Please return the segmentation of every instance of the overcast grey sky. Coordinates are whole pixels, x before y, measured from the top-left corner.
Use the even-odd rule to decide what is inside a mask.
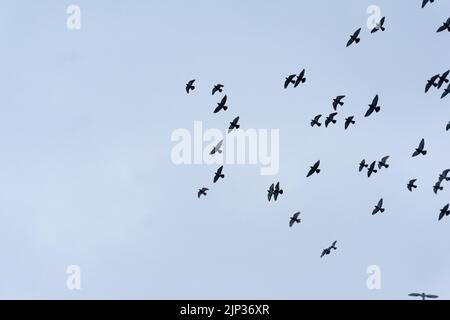
[[[435,89],[424,95],[425,79],[449,69],[450,33],[435,31],[450,15],[450,1],[439,0],[421,10],[420,0],[272,1],[11,1],[0,3],[0,149],[0,273],[0,298],[240,299],[402,299],[411,291],[431,292],[450,299],[450,219],[436,220],[440,209],[450,201],[450,184],[437,196],[431,191],[439,173],[449,167],[450,133],[444,129],[450,118],[449,97],[441,101]],[[171,160],[171,133],[180,127],[193,131],[194,120],[202,120],[204,128],[224,128],[237,115],[243,128],[280,129],[280,169],[277,176],[260,176],[259,166],[243,165],[225,166],[226,178],[212,187],[212,177],[217,166],[199,165],[175,166]],[[333,128],[311,128],[309,122],[315,114],[332,112],[331,99],[340,94],[348,95]],[[369,178],[356,170],[360,159],[377,160],[389,154],[391,167]],[[386,31],[371,35],[366,26],[368,5],[378,5],[386,19]],[[220,96],[211,97],[211,87],[218,82],[225,84],[230,109],[215,115],[211,112]],[[73,264],[82,267],[82,290],[72,292],[66,288],[66,267]],[[71,3],[81,6],[81,30],[66,29],[66,9]],[[295,89],[283,90],[284,77],[306,67],[306,83]],[[381,290],[367,290],[367,266],[378,265],[381,269]],[[276,203],[267,203],[266,190],[272,182],[280,181],[285,192]],[[383,111],[364,120],[367,105],[378,92]],[[421,138],[426,138],[428,156],[411,159],[411,155]],[[322,173],[306,180],[307,168],[320,158]],[[349,35],[362,27],[360,44],[345,48]],[[372,217],[372,208],[382,196],[387,212]],[[294,211],[301,211],[302,223],[290,229],[287,224]],[[320,260],[321,250],[337,240],[338,250]],[[197,88],[191,96],[184,91],[184,84],[195,77]],[[344,132],[343,118],[355,114],[356,125]],[[212,189],[206,198],[196,199],[197,188],[206,185]],[[417,178],[419,187],[413,194],[406,191],[407,180]]]

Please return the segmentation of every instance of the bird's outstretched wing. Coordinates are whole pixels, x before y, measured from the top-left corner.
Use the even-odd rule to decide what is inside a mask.
[[[378,203],[378,207],[381,208],[383,205],[383,199],[381,198]]]
[[[315,171],[314,167],[313,169],[312,167],[308,172],[307,177],[310,177]]]
[[[425,296],[426,298],[430,298],[434,299],[440,297],[437,295],[432,295],[426,294]]]
[[[446,127],[446,131],[450,130],[450,122],[449,122]]]
[[[422,139],[419,144],[419,149],[422,150],[424,149],[425,145],[425,141],[426,140]]]
[[[379,98],[378,94],[377,94],[372,101],[371,106],[374,108],[377,106]]]
[[[421,296],[421,294],[417,293],[411,293],[409,294],[408,295],[408,296],[417,297]]]
[[[375,109],[371,107],[369,107],[369,108],[365,114],[365,117],[369,117],[373,112]]]
[[[447,28],[445,24],[443,25],[442,26],[438,28],[436,32],[438,32],[438,33],[446,30]]]

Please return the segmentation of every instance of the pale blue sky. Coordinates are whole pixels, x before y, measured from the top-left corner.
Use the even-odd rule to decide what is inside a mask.
[[[450,185],[436,197],[431,189],[440,171],[449,167],[450,132],[445,132],[445,125],[450,119],[449,98],[440,101],[438,92],[423,93],[426,78],[449,69],[450,34],[434,32],[450,15],[450,2],[439,0],[421,10],[419,0],[275,1],[9,1],[0,3],[0,149],[0,213],[0,298],[28,298],[253,299],[388,299],[405,298],[410,291],[427,291],[450,299],[449,220],[436,221],[440,208],[450,201]],[[216,166],[175,166],[170,159],[172,131],[178,128],[192,129],[195,120],[202,120],[205,128],[222,128],[238,114],[243,128],[280,129],[280,173],[272,177],[259,175],[259,166],[227,166],[225,179],[212,187],[207,198],[197,200],[196,189],[210,184]],[[335,127],[314,129],[308,125],[313,115],[331,112],[331,99],[340,94],[348,95]],[[391,167],[370,179],[356,171],[360,159],[374,160],[389,154]],[[366,27],[368,5],[377,4],[386,18],[386,32],[371,35]],[[217,81],[226,85],[230,110],[214,116],[211,111],[219,97],[211,97],[210,90]],[[65,268],[74,263],[82,268],[82,291],[67,291]],[[70,31],[66,29],[66,7],[72,3],[81,6],[82,30]],[[294,90],[283,90],[284,77],[306,67],[307,83]],[[366,288],[367,266],[380,265],[382,290],[371,291]],[[275,204],[266,202],[266,189],[273,181],[280,181],[285,192]],[[378,92],[383,111],[368,119],[362,119],[368,103]],[[425,137],[429,155],[412,160],[411,155],[420,139]],[[309,167],[320,158],[323,172],[310,179],[304,178]],[[345,48],[349,35],[361,26],[361,44]],[[370,214],[380,196],[385,199],[386,213],[376,216]],[[302,211],[302,223],[289,230],[288,221],[294,211]],[[338,250],[320,260],[321,250],[337,240]],[[184,84],[195,77],[197,88],[193,95],[185,95]],[[343,119],[353,114],[357,125],[344,132]],[[417,177],[419,189],[411,194],[406,189],[407,181]]]

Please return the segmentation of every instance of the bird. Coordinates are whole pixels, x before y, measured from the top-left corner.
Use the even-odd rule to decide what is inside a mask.
[[[449,216],[450,214],[450,209],[449,211],[450,204],[448,204],[444,206],[445,207],[441,209],[440,212],[438,221],[439,221],[445,216]]]
[[[382,167],[387,168],[389,168],[389,165],[386,163],[389,157],[390,156],[386,156],[382,158],[381,161],[378,162],[378,168],[381,169]]]
[[[428,81],[427,79],[427,83],[425,89],[425,93],[427,93],[431,87],[437,87],[438,83],[437,85],[436,80],[438,79],[440,75],[439,74],[432,76]]]
[[[381,110],[381,107],[377,105],[378,103],[379,98],[378,93],[373,99],[371,104],[367,105],[370,106],[365,115],[365,117],[369,117],[374,111],[377,113]]]
[[[269,188],[268,193],[268,201],[270,202],[272,197],[274,194],[274,184],[273,182]]]
[[[218,113],[222,108],[225,112],[228,108],[228,106],[226,106],[227,99],[227,95],[225,95],[222,99],[220,103],[217,103],[217,107],[215,108],[214,113]]]
[[[337,121],[333,118],[339,113],[333,112],[335,113],[332,113],[326,118],[325,123],[325,127],[329,127],[327,126],[331,123],[335,124],[336,122]]]
[[[413,153],[412,157],[415,157],[419,155],[419,154],[426,155],[428,151],[424,150],[425,145],[425,141],[426,140],[422,139],[419,144],[418,148],[416,148],[414,153]]]
[[[291,227],[296,223],[300,223],[301,221],[301,219],[297,217],[300,215],[300,212],[296,212],[291,218],[290,216],[289,227]]]
[[[450,121],[446,126],[446,131],[449,131],[450,129]]]
[[[437,295],[433,295],[422,293],[411,293],[409,294],[408,295],[408,296],[415,297],[420,297],[423,299],[421,300],[426,300],[426,298],[435,299],[439,297]],[[424,0],[424,2],[426,1],[428,0]],[[432,1],[434,0],[430,0]]]
[[[301,83],[305,83],[306,80],[305,75],[305,69],[303,69],[297,77],[297,78],[294,84],[294,87],[296,87]]]
[[[450,72],[450,70],[447,70],[446,72],[441,75],[439,75],[438,79],[439,79],[438,83],[437,88],[440,89],[444,83],[448,83],[449,81],[449,79],[447,78]]]
[[[219,178],[224,178],[225,176],[222,172],[223,168],[223,164],[215,173],[214,179],[213,182],[215,183],[217,182]]]
[[[195,89],[195,86],[193,85],[195,81],[195,79],[191,80],[186,84],[186,91],[189,95],[190,91],[191,91]]]
[[[355,124],[355,120],[354,122],[353,118],[354,120],[354,116],[351,116],[345,119],[345,130],[347,130],[347,128],[348,128],[350,124]]]
[[[437,31],[438,33],[446,30],[449,32],[450,32],[450,18],[448,18],[443,24],[440,28],[437,29]]]
[[[337,109],[338,104],[339,106],[343,106],[344,104],[345,103],[341,100],[345,98],[345,95],[340,95],[333,99],[333,101],[332,105],[334,110],[338,110]]]
[[[317,115],[317,117],[316,115],[312,121],[311,119],[311,127],[315,127],[313,126],[316,125],[319,127],[321,126],[321,122],[320,124],[319,119],[320,119],[322,115]]]
[[[432,3],[435,1],[433,0],[423,0],[422,4],[422,8],[424,8],[428,2]]]
[[[367,174],[369,178],[372,174],[373,173],[377,173],[377,170],[375,170],[376,162],[377,161],[373,161],[368,169],[368,174]]]
[[[357,30],[351,35],[349,40],[348,41],[346,46],[349,47],[353,42],[358,43],[360,42],[360,38],[358,38],[359,34],[360,34],[361,28],[360,28]]]
[[[359,164],[359,171],[360,173],[363,169],[368,167],[368,165],[365,161],[365,159],[363,159]]]
[[[445,180],[446,181],[450,181],[450,177],[448,177],[448,173],[450,172],[450,169],[447,169],[445,170],[440,174],[438,180],[439,178],[439,182],[441,182]]]
[[[385,17],[382,17],[381,19],[371,31],[371,33],[374,33],[378,31],[378,30],[385,31],[385,27],[383,26],[385,21]]]
[[[438,183],[437,181],[433,187],[433,190],[436,195],[439,192],[437,191],[442,191],[444,189],[442,185],[441,187],[441,182],[438,181]]]
[[[277,182],[276,186],[275,184],[274,194],[273,192],[274,200],[277,201],[278,195],[283,194],[283,190],[281,188],[280,190],[279,182]]]
[[[286,89],[288,88],[289,84],[295,84],[296,81],[294,79],[296,76],[296,74],[292,74],[285,78],[284,87]]]
[[[383,213],[386,210],[382,207],[383,205],[383,199],[381,198],[378,202],[374,209],[372,213],[372,215],[374,215],[379,212]]]
[[[321,170],[319,169],[320,161],[321,160],[317,161],[313,166],[311,166],[309,171],[307,175],[307,177],[309,177],[315,173],[319,174]]]
[[[222,152],[221,148],[223,143],[223,139],[217,143],[215,147],[211,150],[210,155],[214,155],[216,152],[220,154],[222,153]]]
[[[331,246],[325,249],[324,248],[320,257],[322,258],[323,256],[328,255],[330,254],[332,249],[337,250],[337,249],[336,245],[337,241],[334,241]]]
[[[223,89],[224,86],[221,84],[217,84],[213,87],[212,91],[212,95],[213,95],[217,92],[222,93]]]
[[[413,179],[409,181],[407,185],[408,190],[411,192],[413,191],[413,189],[417,188],[417,184],[416,186],[415,183],[417,180],[418,179]]]
[[[200,196],[202,195],[206,196],[207,195],[206,191],[210,190],[209,189],[204,187],[198,190],[198,198],[202,197]]]
[[[450,83],[445,90],[444,88],[444,91],[442,95],[441,94],[441,99],[442,99],[448,95],[449,93],[450,95]]]
[[[231,123],[230,121],[230,125],[228,129],[228,133],[229,133],[234,129],[239,129],[240,127],[239,123],[238,125],[239,117],[236,117]]]

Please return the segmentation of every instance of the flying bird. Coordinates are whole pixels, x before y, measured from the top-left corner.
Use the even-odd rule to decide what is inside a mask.
[[[438,183],[437,181],[433,187],[433,190],[436,195],[439,192],[437,191],[442,191],[444,189],[442,185],[441,187],[441,182],[438,181]]]
[[[359,171],[360,173],[363,169],[368,167],[369,166],[365,161],[365,159],[363,159],[359,164]]]
[[[212,95],[213,95],[217,92],[222,93],[223,89],[224,86],[221,84],[217,84],[213,87],[212,91]]]
[[[374,111],[377,113],[381,110],[381,107],[377,105],[378,103],[379,98],[378,94],[377,94],[372,101],[372,103],[368,105],[369,107],[365,115],[365,117],[369,117]]]
[[[294,87],[296,87],[301,83],[305,83],[306,80],[305,75],[305,69],[303,69],[297,77],[297,78],[294,84]]]
[[[321,258],[326,255],[329,255],[330,254],[332,249],[337,250],[337,249],[336,245],[337,241],[334,241],[331,246],[323,250],[321,256],[320,256]]]
[[[449,122],[446,127],[446,131],[449,131],[450,129],[450,122]]]
[[[274,194],[274,183],[272,183],[268,191],[268,201],[270,202],[272,197]]]
[[[360,42],[360,38],[358,38],[359,34],[360,34],[361,28],[360,28],[357,30],[351,35],[349,40],[348,41],[346,46],[349,47],[352,43],[356,42],[354,43],[358,43]]]
[[[374,33],[378,31],[378,30],[385,31],[385,27],[383,26],[385,21],[385,17],[382,17],[381,19],[371,31],[371,33]]]
[[[450,70],[448,70],[437,78],[439,78],[439,79],[437,88],[440,89],[444,83],[448,83],[449,81],[448,76],[450,72]]]
[[[296,223],[300,223],[301,221],[301,219],[297,217],[300,215],[300,212],[296,212],[291,218],[290,216],[289,227],[291,227]]]
[[[439,74],[432,76],[428,81],[427,79],[427,83],[425,89],[425,93],[427,93],[431,87],[437,87],[438,83],[437,85],[436,80],[438,79],[440,75]]]
[[[321,126],[321,122],[320,124],[319,119],[320,119],[322,115],[317,115],[317,117],[316,115],[312,121],[311,119],[311,127],[315,127],[313,126],[316,125],[319,127]]]
[[[448,173],[450,172],[450,169],[447,169],[445,170],[440,174],[438,180],[439,178],[439,182],[441,182],[445,180],[446,181],[450,181],[450,177],[448,177]]]
[[[450,209],[449,211],[450,204],[447,204],[444,208],[440,210],[440,212],[438,221],[439,221],[445,216],[449,216],[450,214]]]
[[[411,192],[414,191],[412,190],[417,188],[417,184],[416,186],[415,183],[417,180],[418,179],[413,179],[409,181],[407,185],[408,190]]]
[[[319,169],[320,161],[321,160],[317,161],[313,166],[311,166],[309,171],[307,175],[307,177],[309,177],[315,173],[319,174],[321,170]]]
[[[189,95],[190,91],[191,91],[195,89],[195,86],[193,85],[195,81],[195,79],[191,80],[186,84],[186,91]]]
[[[239,129],[240,127],[239,123],[238,125],[239,117],[236,117],[231,123],[230,121],[230,125],[228,129],[228,133],[229,133],[234,129]]]
[[[206,196],[207,195],[206,191],[210,190],[209,189],[204,187],[198,190],[198,198],[202,197],[200,196],[202,195]]]
[[[373,173],[377,173],[377,170],[375,170],[376,162],[377,161],[373,161],[368,169],[368,173],[367,174],[369,178],[372,174]]]
[[[372,213],[372,215],[374,215],[379,212],[383,213],[386,210],[382,207],[383,205],[383,199],[381,198],[375,207]]]
[[[225,176],[226,175],[222,174],[223,166],[223,164],[215,173],[214,179],[213,182],[215,183],[217,182],[219,178],[224,178]]]
[[[281,188],[280,190],[279,182],[277,182],[276,186],[275,184],[274,194],[273,192],[274,200],[277,201],[278,195],[283,194],[283,190]]]
[[[414,153],[413,153],[412,157],[415,157],[419,155],[419,154],[426,155],[428,151],[424,150],[425,145],[425,141],[426,140],[422,139],[419,144],[418,148],[416,148]]]
[[[222,99],[220,103],[217,103],[217,107],[215,108],[214,113],[218,113],[222,108],[225,112],[228,108],[228,106],[226,106],[227,99],[227,95],[225,95]]]
[[[333,101],[332,105],[334,110],[337,110],[337,106],[343,106],[344,104],[345,103],[341,100],[345,98],[345,95],[340,95],[333,99]]]
[[[288,88],[289,84],[295,84],[296,81],[294,79],[296,76],[296,74],[292,74],[285,78],[284,87],[286,89]]]
[[[432,3],[435,1],[433,0],[423,0],[422,4],[422,8],[424,8],[427,4],[428,2]]]
[[[437,29],[437,31],[438,33],[446,30],[449,32],[450,32],[450,18],[448,18],[443,24],[440,28]]]
[[[215,147],[211,150],[210,155],[214,155],[216,152],[220,154],[222,153],[221,146],[222,148],[223,140],[222,140],[220,141],[219,141]]]
[[[389,157],[390,156],[386,156],[382,158],[381,161],[378,162],[378,168],[381,169],[382,167],[387,168],[389,168],[389,165],[386,163]]]
[[[355,120],[354,122],[353,118],[354,120],[354,116],[351,116],[345,119],[345,130],[347,130],[347,128],[348,128],[350,124],[355,124]]]
[[[444,91],[442,95],[441,94],[441,99],[442,99],[447,96],[450,92],[450,83],[445,90],[444,88]]]
[[[437,295],[433,295],[422,293],[411,293],[409,294],[408,295],[408,296],[415,297],[420,297],[423,299],[421,300],[426,300],[426,298],[435,299],[439,297]],[[428,1],[429,0],[424,0],[424,2]],[[430,1],[433,2],[433,0]]]
[[[332,113],[326,118],[325,123],[325,127],[329,127],[327,126],[331,123],[335,124],[336,122],[337,121],[333,118],[339,113],[333,112],[335,113]]]

